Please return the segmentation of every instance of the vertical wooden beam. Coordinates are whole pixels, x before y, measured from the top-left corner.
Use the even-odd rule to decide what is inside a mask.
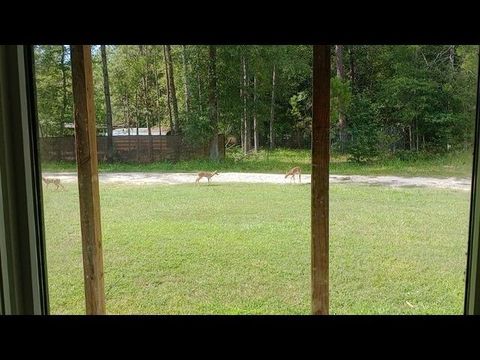
[[[87,315],[105,314],[105,300],[103,259],[101,233],[99,190],[97,162],[96,125],[93,92],[93,84],[91,54],[90,45],[71,45],[72,80],[75,116],[75,140],[78,178],[82,243],[86,305],[86,311]]]
[[[312,197],[311,208],[311,275],[312,297],[312,314],[317,315],[325,315],[329,313],[329,138],[330,116],[330,45],[315,45],[313,49],[313,110],[312,133],[312,160],[311,193]]]

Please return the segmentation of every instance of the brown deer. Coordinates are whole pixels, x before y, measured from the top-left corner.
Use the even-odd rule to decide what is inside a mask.
[[[60,189],[58,188],[61,187],[64,191],[65,189],[61,183],[60,184],[60,179],[56,178],[46,178],[42,176],[42,179],[46,185],[47,189],[49,186],[49,185],[53,183],[56,186],[56,190]]]
[[[300,184],[301,182],[301,168],[299,167],[294,167],[286,173],[285,178],[286,179],[290,175],[295,183],[295,175],[298,174]]]
[[[204,177],[206,177],[208,181],[208,183],[210,183],[210,179],[215,175],[218,175],[218,172],[216,171],[212,172],[199,172],[197,175],[196,183],[199,183],[200,179]]]

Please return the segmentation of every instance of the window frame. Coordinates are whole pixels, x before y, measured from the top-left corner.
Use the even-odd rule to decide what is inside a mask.
[[[46,259],[40,164],[38,144],[38,138],[33,49],[33,45],[0,45],[0,196],[0,272],[0,314],[49,314],[49,309]]]
[[[0,52],[0,285],[0,314],[49,314],[47,271],[40,163],[34,71],[33,45],[0,45]],[[464,305],[464,315],[480,314],[480,193],[480,180],[479,176],[480,160],[480,63],[479,61],[477,79],[477,93],[470,210]]]
[[[477,57],[478,64],[477,85],[476,110],[473,157],[471,185],[470,206],[469,233],[467,256],[467,262],[465,276],[465,287],[464,310],[464,314],[469,315],[480,315],[480,266],[479,262],[480,250],[480,193],[480,179],[479,175],[480,163],[480,45]]]

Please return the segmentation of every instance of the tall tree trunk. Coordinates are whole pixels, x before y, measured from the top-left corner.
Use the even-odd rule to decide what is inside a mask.
[[[346,127],[345,113],[344,111],[343,100],[340,96],[339,101],[339,119],[338,123],[340,139],[340,148],[343,153],[345,147],[346,133],[345,135]],[[344,72],[343,55],[343,45],[335,45],[336,59],[336,65],[337,77],[342,83],[345,78]]]
[[[150,104],[150,102],[148,98],[148,80],[146,76],[144,78],[144,101],[145,111],[146,123],[147,127],[148,135],[151,135],[151,122],[150,124],[151,117],[151,113],[149,108]]]
[[[131,129],[131,120],[130,115],[129,100],[128,93],[126,93],[126,103],[127,121],[127,128],[128,136],[132,135],[131,134],[130,127]]]
[[[136,141],[137,139],[136,146],[136,159],[138,163],[139,161],[139,150],[140,145],[139,136],[139,127],[138,108],[139,104],[138,97],[138,90],[135,90],[135,106],[136,126]]]
[[[185,103],[185,110],[186,116],[185,120],[188,122],[189,119],[190,107],[188,80],[188,70],[186,50],[186,46],[182,44],[182,51],[183,71],[184,83]]]
[[[419,149],[419,137],[418,124],[418,120],[415,121],[415,125],[416,141],[416,150],[418,153]]]
[[[213,138],[210,145],[210,159],[216,161],[219,159],[218,142],[218,113],[217,90],[217,85],[216,62],[216,47],[211,45],[209,47],[209,68],[208,66],[209,74],[209,114],[211,125]]]
[[[349,60],[350,64],[349,78],[350,76],[351,86],[352,90],[353,90],[355,82],[355,77],[356,73],[355,64],[354,45],[352,45],[348,47]]]
[[[254,151],[256,152],[258,151],[259,143],[259,137],[257,120],[256,107],[256,89],[257,79],[256,75],[254,75],[253,80],[253,115],[254,145]]]
[[[170,133],[173,134],[175,133],[173,116],[171,102],[170,81],[170,76],[168,63],[166,49],[166,45],[163,45],[164,53],[165,66],[166,78],[166,84],[167,106],[169,115]]]
[[[150,108],[149,89],[148,79],[149,71],[149,64],[148,47],[146,46],[141,48],[145,57],[145,67],[143,75],[144,95],[145,116],[146,118],[147,131],[149,138],[149,147],[148,152],[149,160],[153,162],[153,140],[151,130],[151,115],[152,113]]]
[[[412,148],[412,126],[411,123],[408,127],[409,141],[409,149],[411,152]]]
[[[179,131],[178,108],[176,93],[174,78],[173,64],[171,56],[171,49],[170,45],[165,45],[164,49],[165,51],[168,68],[169,77],[168,77],[170,92],[170,97],[172,108],[173,123],[174,129],[174,134],[177,134]]]
[[[145,66],[142,72],[143,101],[144,111],[143,111],[145,118],[147,127],[148,135],[151,135],[149,116],[150,111],[149,111],[148,88],[148,73],[149,69],[148,64],[148,58],[146,48],[147,47],[143,45],[139,45],[140,54],[143,58],[145,61]]]
[[[452,69],[456,68],[455,67],[455,45],[450,45],[449,50],[449,58]]]
[[[125,129],[129,128],[128,127],[128,116],[126,102],[126,94],[124,94],[122,98],[123,108],[124,124],[123,124]]]
[[[244,94],[243,96],[244,91],[243,84],[243,55],[241,55],[240,58],[240,74],[239,78],[240,100],[240,104],[242,104],[240,107],[240,130],[241,148],[244,153],[245,151],[245,147],[244,126],[244,115],[243,102]]]
[[[203,111],[202,102],[202,94],[200,74],[200,70],[198,65],[196,65],[196,77],[197,83],[198,101],[198,110],[201,115]]]
[[[108,68],[106,49],[106,45],[101,45],[102,68],[103,72],[104,92],[105,97],[106,113],[107,140],[107,161],[112,163],[113,159],[113,134],[112,113],[112,109],[111,104],[109,83]]]
[[[126,103],[126,107],[127,125],[128,143],[128,150],[130,153],[131,149],[131,129],[130,131],[131,125],[131,121],[129,104],[129,99],[128,92],[126,92],[125,97]]]
[[[155,103],[156,107],[156,111],[155,112],[158,119],[159,136],[160,134],[161,136],[161,118],[160,113],[161,115],[160,106],[160,102],[161,94],[159,80],[159,76],[158,72],[156,56],[154,56],[154,65],[153,63],[154,70],[155,82],[156,98]]]
[[[63,44],[62,46],[61,62],[62,78],[63,102],[63,104],[61,114],[61,125],[62,129],[61,130],[62,134],[64,133],[65,125],[65,121],[66,109],[68,104],[67,99],[67,82],[66,75],[67,77],[65,62],[66,53],[65,52],[65,47]]]
[[[272,92],[271,99],[270,120],[270,149],[274,149],[275,147],[274,127],[275,111],[275,91],[276,71],[276,67],[274,63],[272,73]]]
[[[301,133],[300,129],[297,128],[296,131],[296,136],[297,148],[301,148]]]
[[[247,105],[247,95],[248,97],[247,86],[248,88],[247,76],[246,61],[245,56],[242,57],[243,75],[243,110],[244,132],[244,154],[246,154],[251,150],[250,128],[248,120]]]

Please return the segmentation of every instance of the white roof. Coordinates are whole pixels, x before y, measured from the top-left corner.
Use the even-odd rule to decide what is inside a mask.
[[[117,129],[113,129],[113,136],[124,136],[128,135],[128,129],[126,128],[119,128]],[[148,128],[139,128],[138,131],[138,135],[148,135]],[[159,129],[157,128],[151,128],[151,134],[154,135],[160,135],[159,133]],[[133,135],[137,135],[137,128],[130,128],[130,134]],[[161,135],[166,135],[167,131],[169,130],[165,129],[162,129]]]

